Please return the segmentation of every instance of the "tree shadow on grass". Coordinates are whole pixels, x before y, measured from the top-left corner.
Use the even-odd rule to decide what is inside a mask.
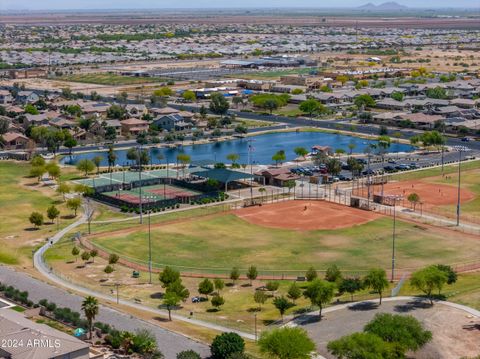
[[[169,322],[169,319],[165,317],[161,317],[157,316],[153,318],[155,320],[161,322]]]
[[[41,228],[37,227],[28,227],[23,229],[26,231],[30,231],[28,232],[33,231],[37,231]]]
[[[164,293],[160,292],[154,292],[156,293],[152,293],[150,296],[150,298],[155,299],[163,299],[164,295]]]
[[[72,214],[67,215],[61,216],[61,219],[66,219],[66,220],[75,218],[76,216]]]
[[[209,313],[214,313],[219,312],[219,309],[215,308],[210,308],[205,311]]]
[[[260,312],[261,311],[259,307],[250,307],[252,308],[248,308],[247,311],[247,312],[252,313]]]
[[[377,309],[380,306],[376,303],[372,302],[361,302],[350,306],[348,306],[348,309],[352,311],[368,311]]]
[[[402,313],[406,313],[419,309],[427,309],[432,307],[432,305],[428,302],[424,300],[418,299],[420,300],[416,300],[408,302],[404,304],[399,304],[394,306],[394,311],[397,312]]]
[[[480,324],[478,323],[474,324],[471,324],[462,326],[462,329],[470,331],[480,331]]]

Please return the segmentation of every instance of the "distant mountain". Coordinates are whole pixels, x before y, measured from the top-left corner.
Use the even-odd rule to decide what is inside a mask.
[[[395,2],[387,2],[377,5],[370,3],[368,3],[359,7],[358,9],[370,11],[390,11],[394,10],[395,11],[408,9],[408,7],[397,3]]]

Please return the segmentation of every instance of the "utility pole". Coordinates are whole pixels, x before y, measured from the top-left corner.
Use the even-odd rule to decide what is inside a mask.
[[[392,242],[392,259],[391,278],[391,282],[395,281],[394,280],[395,272],[395,250],[396,230],[396,198],[394,199],[393,212],[393,223]]]
[[[453,148],[457,151],[459,152],[458,167],[458,173],[457,194],[457,198],[456,219],[456,226],[459,226],[460,222],[460,211],[461,191],[461,170],[462,152],[466,152],[470,151],[470,149],[464,146],[454,146]]]

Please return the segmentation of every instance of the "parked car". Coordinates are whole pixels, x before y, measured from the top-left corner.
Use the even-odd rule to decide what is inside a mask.
[[[395,168],[399,170],[409,170],[410,168],[410,166],[406,164],[400,164],[395,167]]]
[[[395,172],[396,168],[395,170],[395,167],[388,165],[384,167],[384,171],[387,172]]]

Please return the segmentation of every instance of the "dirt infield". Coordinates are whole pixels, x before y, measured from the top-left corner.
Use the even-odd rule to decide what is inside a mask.
[[[404,200],[404,206],[409,206],[407,198],[412,193],[417,193],[419,196],[421,201],[425,207],[457,204],[457,188],[453,186],[447,185],[430,183],[416,180],[409,180],[411,181],[392,182],[384,185],[384,194],[391,195],[402,196]],[[467,189],[461,189],[461,202],[467,202],[475,198],[475,194]],[[381,186],[375,186],[374,194],[381,194]]]
[[[260,225],[267,227],[301,230],[311,230],[332,229],[347,228],[352,226],[366,223],[381,217],[381,215],[376,213],[341,205],[323,201],[289,201],[240,209],[234,212],[237,216],[253,224]]]

